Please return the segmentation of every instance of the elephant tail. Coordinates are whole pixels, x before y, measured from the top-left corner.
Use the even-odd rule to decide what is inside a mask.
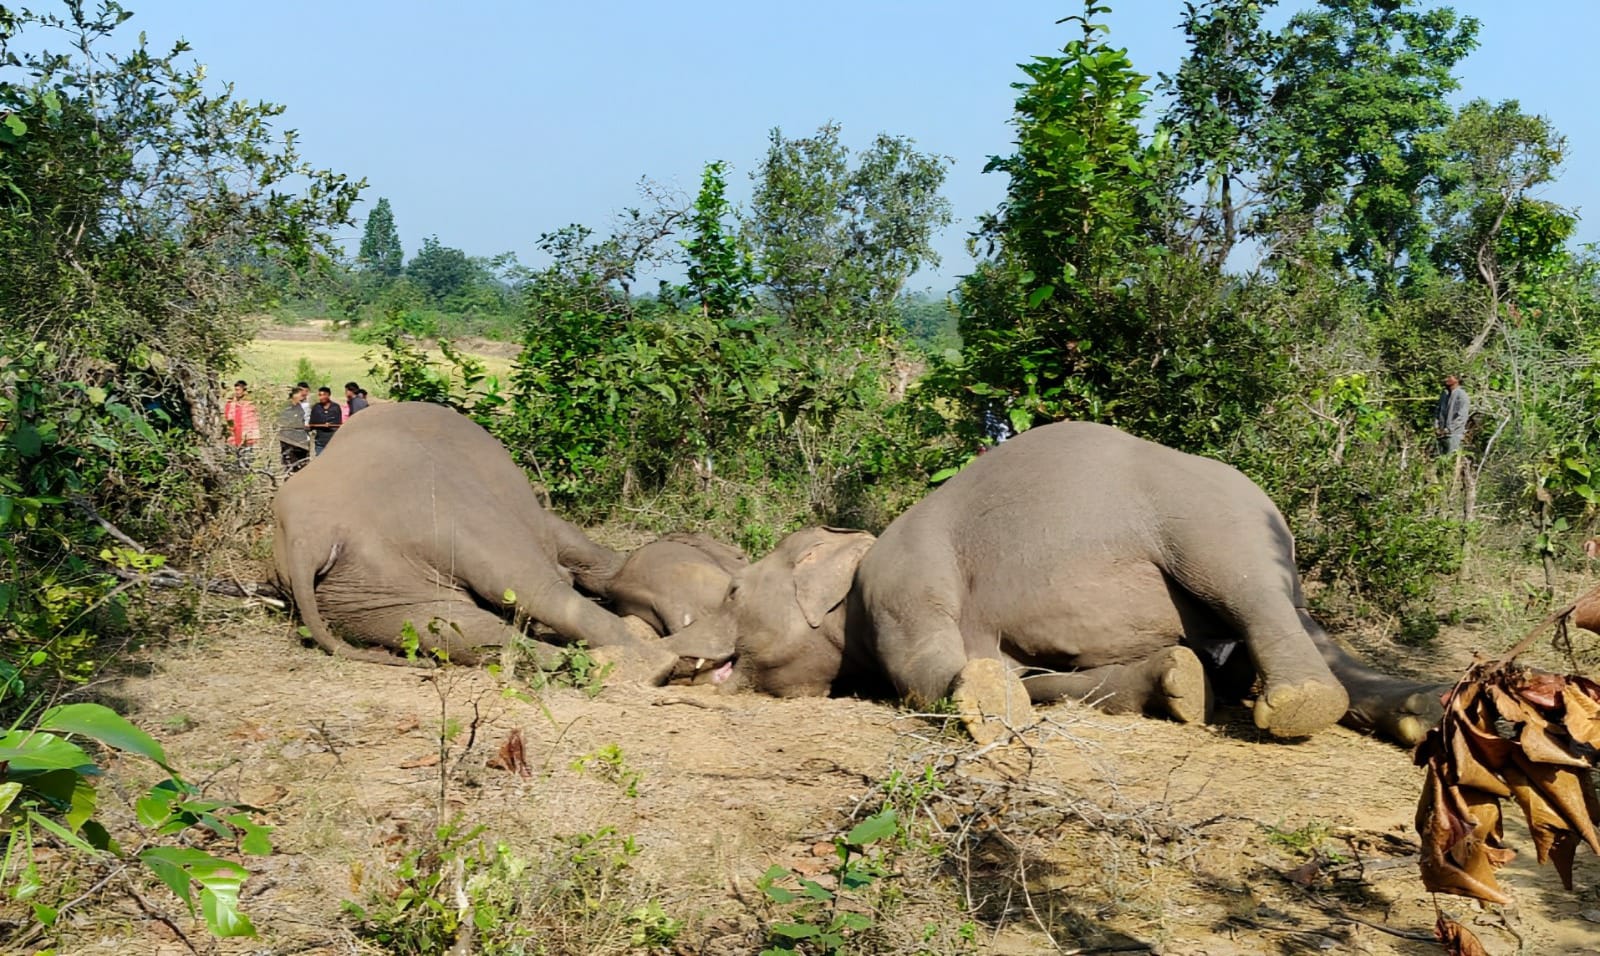
[[[319,573],[326,573],[338,559],[340,547],[334,536],[315,530],[290,530],[280,512],[277,517],[273,544],[275,562],[280,585],[284,587],[314,641],[330,655],[342,658],[394,663],[394,656],[384,651],[354,647],[333,634],[320,612],[315,591],[316,579]]]

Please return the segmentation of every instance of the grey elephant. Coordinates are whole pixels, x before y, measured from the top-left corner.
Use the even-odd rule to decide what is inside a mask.
[[[659,634],[670,634],[680,630],[719,607],[731,585],[733,575],[750,563],[739,549],[700,534],[671,533],[628,554],[615,574],[591,580],[595,595],[605,600],[616,615],[639,617]]]
[[[413,625],[423,652],[442,651],[454,662],[473,663],[485,648],[517,641],[545,665],[555,662],[556,646],[527,638],[519,625],[537,620],[563,639],[609,649],[623,676],[660,683],[678,661],[675,655],[630,633],[622,620],[579,591],[614,602],[625,614],[664,608],[681,619],[715,608],[727,589],[730,558],[704,539],[699,547],[669,540],[627,556],[603,547],[540,505],[525,476],[502,446],[477,424],[448,408],[421,402],[373,405],[343,427],[327,449],[281,488],[274,502],[276,573],[316,643],[331,654],[357,660],[404,663],[396,654],[405,625]],[[682,581],[702,581],[698,587],[678,588]]]
[[[1360,664],[1333,643],[1306,610],[1288,525],[1264,493],[1241,473],[1223,463],[1182,453],[1097,424],[1069,422],[1038,427],[996,447],[896,519],[875,542],[869,534],[821,528],[795,532],[771,554],[737,574],[723,608],[665,641],[682,657],[705,660],[696,678],[787,696],[876,687],[913,700],[930,701],[945,696],[970,660],[1000,659],[1019,677],[1033,702],[1072,697],[1096,700],[1107,710],[1158,712],[1187,722],[1205,718],[1211,697],[1206,664],[1232,658],[1261,680],[1252,712],[1257,725],[1278,737],[1304,737],[1340,720],[1408,744],[1418,739],[1439,717],[1438,688],[1383,675]]]

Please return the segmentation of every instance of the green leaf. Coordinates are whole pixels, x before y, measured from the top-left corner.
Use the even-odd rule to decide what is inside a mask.
[[[775,923],[769,928],[772,934],[792,939],[805,939],[819,936],[823,931],[815,925],[800,923]]]
[[[1024,408],[1011,408],[1008,412],[1008,421],[1015,433],[1020,434],[1032,427],[1033,421],[1033,414],[1031,410]]]
[[[173,813],[173,802],[186,795],[177,781],[169,779],[154,786],[145,795],[136,801],[136,812],[139,822],[146,827],[157,827],[165,823]]]
[[[25,815],[29,821],[54,835],[70,846],[91,857],[97,853],[96,849],[78,835],[68,830],[56,822],[36,812],[30,811]]]
[[[0,815],[4,813],[11,805],[22,789],[22,784],[12,781],[0,783]]]
[[[116,749],[144,756],[170,772],[163,749],[152,737],[109,708],[99,704],[89,703],[77,703],[52,708],[42,715],[39,725],[40,729],[90,737]]]
[[[939,484],[947,480],[960,472],[961,467],[948,467],[935,472],[929,479],[930,484]]]
[[[506,605],[515,605],[517,600],[516,592],[510,588],[506,588],[503,593],[503,603]]]
[[[857,824],[845,837],[846,842],[853,846],[865,846],[895,834],[898,828],[898,819],[894,808],[887,808]]]
[[[860,931],[868,929],[873,925],[872,919],[865,914],[851,911],[845,911],[839,915],[838,921],[843,928],[855,931]]]
[[[154,871],[194,912],[193,896],[190,879],[202,886],[201,909],[210,932],[220,937],[254,936],[256,932],[251,922],[238,908],[238,895],[243,881],[250,875],[244,867],[197,850],[179,847],[155,847],[142,852],[138,858]]]
[[[1036,289],[1028,295],[1027,305],[1030,309],[1036,307],[1053,296],[1055,289],[1053,285],[1046,284]]]
[[[68,770],[80,774],[98,774],[99,769],[91,758],[80,748],[55,735],[39,732],[13,731],[0,736],[0,761],[9,763],[9,771],[14,776],[20,771]]]

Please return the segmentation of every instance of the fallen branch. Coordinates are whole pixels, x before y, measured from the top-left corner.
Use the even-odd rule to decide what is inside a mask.
[[[73,504],[111,536],[139,553],[146,553],[147,549],[122,531],[102,516],[88,499],[80,495],[73,495],[70,500]]]
[[[193,588],[212,594],[243,599],[254,599],[281,610],[288,607],[287,596],[276,585],[266,582],[243,582],[205,578],[195,575],[164,568],[148,572],[140,572],[114,568],[109,572],[124,582],[150,585],[159,588]]]

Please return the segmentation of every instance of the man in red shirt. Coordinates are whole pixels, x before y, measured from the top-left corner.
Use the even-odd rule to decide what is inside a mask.
[[[227,441],[233,448],[241,463],[246,464],[253,454],[260,435],[257,411],[247,392],[248,387],[244,379],[234,383],[234,396],[224,404],[224,419],[228,430]]]

